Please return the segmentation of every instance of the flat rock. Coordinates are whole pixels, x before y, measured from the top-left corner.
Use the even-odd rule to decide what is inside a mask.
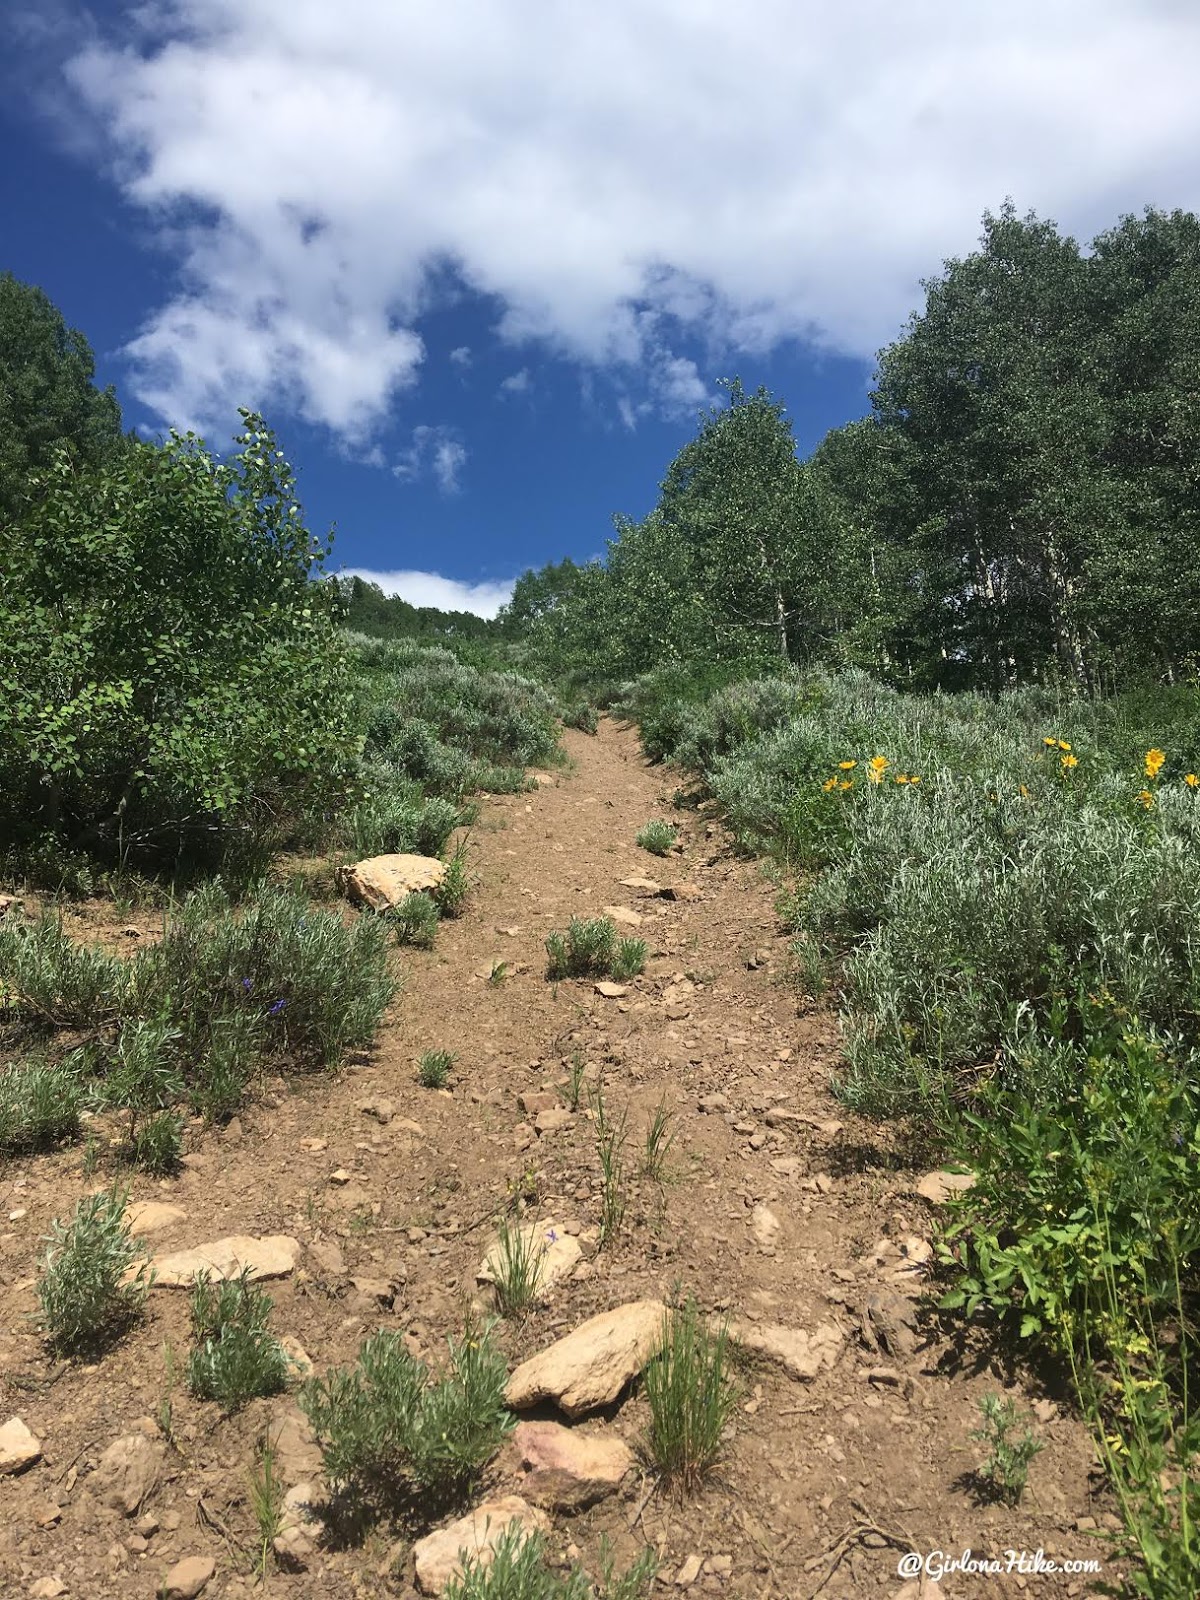
[[[186,1219],[187,1213],[183,1208],[163,1202],[151,1200],[130,1203],[125,1210],[125,1217],[131,1237],[141,1237],[165,1230]]]
[[[662,892],[661,885],[656,881],[643,876],[633,876],[619,880],[621,886],[639,891],[648,896],[659,896]]]
[[[569,1124],[572,1119],[572,1113],[565,1107],[559,1105],[539,1113],[535,1119],[534,1126],[538,1134],[543,1134],[555,1131]]]
[[[552,1090],[525,1090],[517,1096],[519,1108],[528,1116],[535,1116],[544,1111],[558,1109],[562,1104],[561,1097]]]
[[[722,1092],[716,1092],[708,1095],[701,1096],[698,1101],[698,1108],[703,1113],[718,1113],[727,1111],[731,1108],[728,1096]]]
[[[681,883],[675,885],[663,887],[659,892],[661,898],[681,902],[692,902],[700,900],[703,896],[703,891],[696,885],[688,883]]]
[[[778,1365],[790,1376],[800,1381],[812,1381],[823,1371],[834,1366],[846,1342],[846,1334],[833,1323],[820,1323],[811,1332],[772,1324],[729,1324],[729,1338],[743,1348],[758,1354]]]
[[[617,924],[633,927],[641,925],[644,920],[643,916],[630,908],[622,906],[612,905],[603,907],[604,914]]]
[[[320,1472],[323,1458],[310,1422],[295,1404],[288,1403],[273,1414],[269,1437],[275,1454],[280,1476],[285,1483],[292,1483],[313,1478]]]
[[[15,1475],[35,1464],[42,1457],[42,1445],[20,1417],[14,1415],[0,1427],[0,1476]]]
[[[337,876],[338,888],[352,902],[376,910],[382,910],[399,905],[409,893],[434,890],[441,885],[446,873],[446,864],[436,858],[413,854],[400,853],[380,855],[339,869]]]
[[[571,1417],[611,1404],[660,1348],[667,1309],[661,1301],[648,1299],[626,1304],[592,1318],[518,1367],[510,1377],[506,1389],[506,1402],[517,1410],[527,1408],[547,1399],[552,1401]]]
[[[334,1240],[323,1239],[310,1242],[307,1246],[308,1254],[322,1276],[331,1279],[340,1279],[346,1275],[346,1265],[343,1252],[339,1244]]]
[[[518,1232],[522,1249],[528,1252],[535,1283],[534,1298],[541,1301],[550,1295],[555,1286],[569,1278],[582,1258],[582,1249],[578,1239],[565,1233],[562,1224],[549,1221],[524,1225]],[[477,1274],[478,1281],[494,1284],[503,1271],[504,1258],[500,1238],[496,1237],[489,1246]]]
[[[628,993],[628,986],[608,980],[599,980],[594,985],[595,992],[605,998],[620,998]]]
[[[622,1440],[566,1427],[554,1422],[528,1422],[519,1424],[512,1439],[523,1475],[521,1489],[535,1505],[577,1513],[615,1492],[636,1461],[633,1453]]]
[[[117,1439],[104,1451],[88,1485],[101,1503],[129,1517],[135,1516],[157,1485],[164,1457],[163,1449],[144,1434],[132,1433]]]
[[[517,1495],[507,1495],[483,1503],[476,1510],[417,1542],[413,1548],[417,1585],[424,1594],[441,1595],[452,1579],[462,1575],[461,1555],[472,1557],[477,1565],[485,1567],[491,1564],[496,1544],[515,1521],[526,1538],[536,1532],[549,1534],[550,1522],[546,1515]]]
[[[944,1170],[936,1170],[928,1173],[917,1183],[915,1193],[936,1205],[945,1204],[953,1195],[967,1191],[975,1185],[976,1177],[971,1173],[957,1173]]]
[[[197,1246],[191,1249],[153,1258],[156,1288],[190,1288],[199,1272],[207,1272],[214,1282],[235,1277],[248,1268],[251,1281],[286,1277],[295,1269],[301,1250],[300,1242],[291,1236],[267,1236],[260,1238],[234,1235]]]
[[[382,1125],[386,1125],[391,1122],[396,1113],[395,1105],[391,1100],[384,1098],[373,1099],[360,1102],[358,1108],[361,1114],[372,1117]]]
[[[160,1591],[163,1600],[196,1600],[216,1573],[216,1564],[213,1558],[205,1556],[190,1556],[179,1561],[167,1572]]]

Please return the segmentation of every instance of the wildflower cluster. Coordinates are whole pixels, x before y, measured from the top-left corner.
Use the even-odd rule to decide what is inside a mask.
[[[842,776],[835,773],[822,783],[823,792],[845,792],[855,787],[855,779],[846,775],[856,770],[859,764],[857,760],[850,759],[838,762],[838,771]],[[873,757],[866,763],[866,776],[869,783],[875,786],[881,785],[889,780],[890,760],[881,754]],[[917,786],[922,782],[919,775],[898,771],[890,774],[890,781],[900,787]]]

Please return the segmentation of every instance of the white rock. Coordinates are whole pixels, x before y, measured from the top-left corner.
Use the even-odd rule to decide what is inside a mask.
[[[595,992],[605,998],[620,998],[628,993],[628,986],[607,980],[601,980],[594,984]]]
[[[216,1563],[211,1557],[191,1556],[178,1561],[167,1573],[160,1592],[164,1600],[195,1600],[211,1580],[216,1570]]]
[[[214,1282],[236,1277],[246,1268],[252,1281],[285,1277],[295,1269],[301,1250],[299,1241],[289,1236],[267,1236],[260,1238],[236,1235],[199,1245],[191,1249],[157,1257],[153,1261],[156,1288],[190,1288],[199,1272],[207,1272]]]
[[[519,1366],[510,1377],[506,1390],[506,1403],[519,1410],[549,1399],[572,1417],[612,1403],[631,1380],[638,1375],[661,1346],[667,1310],[661,1301],[644,1300],[627,1304],[589,1319],[569,1334]]]
[[[0,1427],[0,1477],[20,1473],[37,1462],[42,1457],[42,1445],[19,1416],[13,1416]]]
[[[766,1205],[760,1204],[754,1207],[751,1213],[751,1227],[756,1243],[764,1247],[774,1245],[781,1231],[781,1224],[777,1216]]]
[[[274,1552],[284,1566],[292,1570],[304,1571],[315,1553],[321,1529],[320,1506],[324,1504],[324,1497],[314,1483],[305,1481],[293,1485],[285,1494],[280,1514],[279,1531],[271,1543]]]
[[[571,1276],[582,1257],[582,1250],[577,1238],[566,1235],[561,1224],[551,1221],[528,1224],[519,1229],[513,1237],[513,1249],[528,1254],[535,1283],[534,1298],[540,1300],[547,1298],[555,1286]],[[504,1254],[498,1236],[489,1245],[477,1274],[478,1282],[494,1283],[503,1274]]]
[[[164,1457],[163,1449],[143,1434],[135,1433],[119,1437],[104,1451],[88,1485],[101,1503],[130,1517],[135,1516],[157,1485]]]
[[[382,910],[399,905],[409,893],[429,891],[438,888],[445,877],[446,864],[435,858],[413,854],[396,853],[377,856],[340,869],[337,876],[338,887],[351,901],[376,910]]]
[[[131,1237],[141,1237],[167,1229],[186,1219],[187,1213],[180,1207],[163,1202],[151,1200],[130,1203],[126,1208],[125,1215]]]
[[[462,1574],[461,1555],[466,1554],[481,1566],[490,1566],[495,1546],[513,1523],[517,1523],[525,1537],[535,1532],[548,1533],[551,1525],[547,1516],[514,1494],[484,1502],[475,1511],[418,1541],[413,1549],[417,1585],[425,1594],[440,1595],[453,1578]]]
[[[943,1170],[935,1170],[926,1174],[916,1185],[916,1193],[936,1205],[943,1205],[955,1194],[965,1192],[974,1186],[977,1177],[971,1173],[956,1173]]]
[[[780,1366],[792,1377],[800,1381],[813,1381],[822,1371],[834,1366],[846,1343],[846,1336],[836,1325],[827,1322],[819,1324],[811,1332],[772,1324],[729,1324],[729,1337],[743,1348],[761,1355]]]

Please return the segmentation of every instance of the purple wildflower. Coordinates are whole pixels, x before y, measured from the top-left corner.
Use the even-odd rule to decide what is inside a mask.
[[[275,1016],[279,1014],[285,1007],[287,1003],[286,998],[280,998],[273,1003],[268,1009],[268,1015]]]

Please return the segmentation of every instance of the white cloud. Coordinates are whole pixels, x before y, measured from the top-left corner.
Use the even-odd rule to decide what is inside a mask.
[[[361,439],[384,420],[395,392],[417,380],[424,351],[415,326],[450,277],[497,301],[503,337],[541,340],[579,362],[622,367],[621,384],[662,407],[692,408],[703,384],[676,362],[682,329],[722,357],[796,337],[866,358],[896,332],[941,258],[973,247],[981,211],[1010,195],[1084,236],[1145,204],[1200,206],[1200,98],[1194,90],[1200,11],[1172,0],[1010,0],[1006,6],[923,0],[898,8],[857,0],[833,7],[787,0],[610,0],[604,7],[560,7],[541,0],[464,0],[437,7],[383,5],[377,0],[161,0],[143,13],[145,32],[82,45],[67,69],[83,107],[108,130],[116,181],[162,225],[182,269],[179,292],[153,312],[129,351],[140,396],[169,422],[227,420],[235,404],[272,404]]]
[[[528,367],[524,367],[502,380],[498,389],[503,396],[526,394],[532,385]]]
[[[449,353],[449,361],[463,368],[470,367],[472,360],[472,354],[469,346],[464,345],[453,348]]]
[[[460,489],[459,475],[468,458],[468,451],[452,429],[445,426],[418,425],[413,431],[411,445],[399,454],[391,468],[394,475],[403,482],[414,482],[431,473],[444,494],[453,494]]]
[[[431,606],[446,610],[468,611],[485,618],[494,617],[502,605],[511,598],[515,580],[470,583],[445,577],[436,573],[411,570],[394,570],[382,571],[350,567],[345,573],[378,585],[387,595],[398,595],[416,606]]]

